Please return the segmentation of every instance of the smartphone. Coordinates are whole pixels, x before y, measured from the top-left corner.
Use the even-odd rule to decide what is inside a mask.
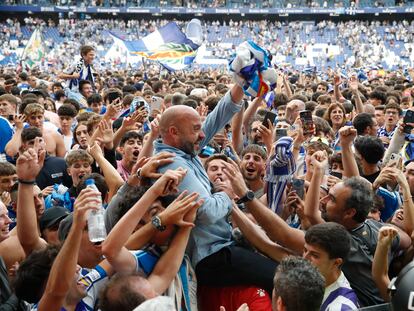
[[[312,134],[313,132],[313,125],[312,112],[308,110],[304,110],[299,113],[303,128],[304,135]]]
[[[267,111],[265,115],[264,119],[262,123],[266,128],[269,128],[268,120],[270,120],[270,121],[273,125],[277,116],[278,115],[272,112],[268,111]]]
[[[121,98],[121,94],[117,92],[110,92],[109,94],[108,92],[107,99],[109,102],[110,103],[114,102],[116,99]]]
[[[398,168],[400,163],[401,157],[401,155],[394,153],[393,152],[390,156],[390,158],[387,164],[387,166],[391,166],[396,165],[394,166]]]
[[[410,110],[407,110],[406,112],[403,120],[404,124],[410,123],[414,123],[414,111]],[[404,133],[410,134],[413,128],[412,126],[406,125],[404,127]]]
[[[14,121],[14,115],[8,115],[8,120],[10,121]]]
[[[305,192],[304,185],[304,181],[303,179],[299,179],[296,178],[292,179],[292,187],[293,189],[299,197],[300,197],[303,201]]]
[[[336,177],[340,179],[342,179],[342,173],[334,171],[331,171],[329,174],[332,176]]]
[[[160,110],[163,102],[163,99],[159,97],[155,96],[153,96],[152,99],[151,104],[150,106],[151,110]]]
[[[276,129],[275,132],[275,141],[278,141],[280,138],[288,136],[287,129],[283,129],[279,128],[281,129]]]
[[[145,101],[141,100],[139,100],[136,107],[138,108],[136,109],[138,109],[145,106]]]

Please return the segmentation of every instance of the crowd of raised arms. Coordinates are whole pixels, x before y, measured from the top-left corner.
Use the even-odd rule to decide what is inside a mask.
[[[0,68],[0,310],[103,310],[174,310],[179,311],[268,310],[321,311],[350,310],[392,302],[399,311],[405,300],[393,301],[388,290],[391,280],[413,262],[414,216],[414,107],[414,69],[406,72],[378,70],[368,72],[364,78],[350,70],[346,76],[332,69],[319,73],[280,69],[275,72],[276,86],[271,96],[253,98],[244,94],[248,82],[239,74],[214,70],[165,73],[146,69],[117,71],[95,70],[96,48],[85,44],[65,69],[52,75],[37,70],[19,71],[15,68]],[[100,240],[93,238],[98,229],[103,233]]]

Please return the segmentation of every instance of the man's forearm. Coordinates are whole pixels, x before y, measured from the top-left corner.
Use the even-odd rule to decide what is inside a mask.
[[[236,85],[234,85],[231,90],[230,92],[231,92],[232,101],[235,103],[240,103],[244,96],[244,92],[242,88],[240,86]]]
[[[352,177],[356,176],[360,176],[359,173],[358,166],[353,153],[350,145],[346,146],[342,146],[342,157],[344,172],[344,176],[349,178]]]
[[[65,298],[73,283],[73,281],[76,271],[78,258],[82,235],[83,228],[79,226],[75,220],[70,232],[54,262],[50,273],[44,294],[39,302],[38,311],[45,311],[54,310],[57,305],[60,309]]]
[[[248,209],[262,228],[265,230],[268,235],[273,241],[277,242],[290,249],[298,253],[302,253],[304,244],[304,235],[302,231],[289,227],[285,221],[272,211],[264,205],[257,199],[251,201],[246,203]]]
[[[5,152],[8,156],[12,157],[16,156],[19,151],[19,149],[21,145],[21,137],[22,129],[17,129],[15,133],[13,135],[10,141],[6,144],[5,148]]]
[[[35,207],[33,199],[33,185],[29,185],[20,183],[18,188],[17,211],[17,234],[20,242],[27,256],[31,253],[38,247],[40,247],[40,237],[38,229],[37,218]]]
[[[185,227],[181,227],[175,236],[167,251],[162,255],[148,279],[154,290],[160,294],[164,293],[169,286],[176,275],[182,263],[184,254],[188,241],[191,230],[191,228]]]
[[[319,209],[319,198],[320,188],[324,175],[323,169],[319,168],[315,168],[313,174],[308,191],[306,196],[304,209],[305,217],[309,220],[312,225],[318,224],[324,222],[321,216]]]

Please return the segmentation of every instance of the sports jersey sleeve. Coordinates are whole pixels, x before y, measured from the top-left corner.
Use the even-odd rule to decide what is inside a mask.
[[[100,291],[108,280],[108,276],[106,272],[102,267],[98,265],[93,269],[89,271],[85,270],[82,270],[83,277],[79,280],[87,287],[87,295],[83,298],[79,304],[83,307],[82,310],[93,310],[97,304]]]

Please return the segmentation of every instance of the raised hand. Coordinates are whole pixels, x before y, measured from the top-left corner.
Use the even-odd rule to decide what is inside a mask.
[[[158,194],[158,196],[164,196],[177,193],[178,191],[178,187],[181,182],[184,178],[187,172],[187,170],[180,168],[179,168],[175,170],[167,170],[154,184],[151,188],[151,191],[156,191],[154,192]]]
[[[150,124],[151,126],[151,130],[150,135],[154,138],[158,138],[160,132],[159,129],[159,124],[161,117],[161,115],[160,114],[155,117],[153,121],[152,120]]]
[[[384,226],[382,227],[381,227],[378,233],[378,243],[384,246],[390,247],[393,240],[398,234],[398,230],[395,228],[391,226]]]
[[[339,132],[340,142],[343,149],[346,146],[350,146],[353,142],[357,134],[357,130],[351,126],[345,126],[341,128],[340,127]]]
[[[223,171],[230,181],[232,185],[234,193],[236,196],[241,197],[245,195],[248,190],[248,188],[245,182],[242,174],[239,167],[235,162],[230,159],[229,158],[229,162],[223,162],[223,163],[225,167]]]
[[[340,85],[342,81],[341,82],[341,78],[339,74],[335,73],[334,78],[334,83],[337,87],[338,86]]]
[[[15,125],[16,129],[21,130],[23,129],[24,123],[26,120],[26,116],[22,114],[23,115],[15,115],[13,120]]]
[[[264,126],[266,125],[260,124],[258,130],[262,137],[264,144],[269,147],[272,145],[273,139],[273,131],[274,127],[271,121],[268,118],[267,123],[268,121],[268,127]]]
[[[107,109],[105,115],[106,118],[111,119],[115,118],[117,114],[121,111],[122,107],[121,99],[119,98],[117,98],[117,99],[107,106]]]
[[[95,156],[96,157],[100,155],[104,155],[103,154],[102,150],[98,143],[99,142],[102,140],[98,139],[92,145],[88,146],[87,151],[95,160]]]
[[[350,87],[351,91],[356,92],[358,91],[358,85],[359,87],[358,81],[356,76],[351,76],[348,83],[349,85],[349,89]]]
[[[184,227],[194,227],[194,222],[197,209],[203,204],[203,200],[197,200],[199,194],[197,193],[187,194],[187,191],[183,191],[163,212],[161,212],[159,216],[161,220],[162,224],[167,225],[173,224]]]
[[[143,166],[141,170],[141,176],[147,178],[153,179],[157,179],[162,176],[162,173],[157,173],[157,169],[160,167],[171,163],[175,161],[172,159],[176,156],[174,153],[166,152],[162,152],[150,158],[148,162],[146,162]]]
[[[326,151],[316,151],[311,157],[311,163],[315,169],[324,170],[328,167],[328,156]]]
[[[129,117],[125,117],[122,122],[122,128],[126,131],[134,130],[138,130],[138,126],[137,123],[142,123],[145,119],[147,116],[147,112],[145,108],[146,107],[142,107],[137,110],[130,116]]]
[[[106,145],[109,144],[113,143],[113,139],[114,135],[112,128],[111,123],[106,121],[104,118],[99,124],[99,130],[102,136],[101,135],[102,141],[102,143]]]
[[[100,201],[99,198],[101,195],[100,193],[90,188],[84,188],[80,193],[76,200],[75,199],[74,205],[73,222],[80,226],[82,229],[87,223],[87,211],[92,210],[98,210]]]
[[[41,145],[43,142],[42,138],[35,138],[34,148],[30,148],[18,157],[16,164],[16,171],[19,179],[26,181],[34,181],[41,170],[43,166],[46,153],[45,149]]]

